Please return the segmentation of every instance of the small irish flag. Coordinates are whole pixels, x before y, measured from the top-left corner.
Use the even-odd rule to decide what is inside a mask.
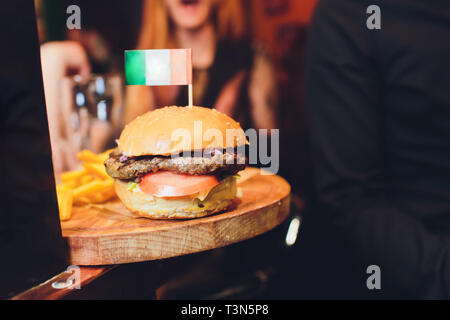
[[[177,85],[192,85],[192,49],[163,49],[161,50],[129,50],[125,51],[125,71],[126,85],[141,85],[154,86]]]

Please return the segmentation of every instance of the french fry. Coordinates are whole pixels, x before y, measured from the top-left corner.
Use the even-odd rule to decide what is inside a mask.
[[[62,185],[63,185],[67,188],[72,189],[70,190],[74,189],[79,186],[79,182],[76,180],[72,180],[64,182],[63,183]]]
[[[109,200],[113,199],[116,195],[115,192],[112,192],[108,190],[105,193],[105,191],[97,193],[89,194],[85,196],[81,196],[74,199],[74,203],[78,205],[93,204],[105,203]]]
[[[108,187],[108,185],[112,182],[113,184],[113,181],[107,180],[103,181],[99,179],[96,179],[84,185],[82,185],[73,190],[73,196],[76,198],[83,196],[87,196],[87,195],[99,192],[104,189]]]
[[[111,191],[105,192],[101,195],[103,196],[103,201],[99,203],[103,203],[115,198],[116,196],[115,190],[113,188]]]
[[[110,149],[98,155],[98,156],[102,161],[103,164],[109,157],[110,153],[114,151],[116,149],[112,148],[114,149]]]
[[[86,170],[85,169],[81,169],[81,170],[65,172],[61,174],[61,180],[64,184],[65,183],[72,181],[78,181],[86,172]]]
[[[104,199],[103,203],[104,202],[105,202],[112,199],[116,197],[116,194],[114,185],[114,181],[112,181],[112,184],[108,185],[109,186],[102,191],[102,195]]]
[[[115,196],[116,195],[114,181],[115,180],[111,179],[112,183],[108,184],[107,188],[104,189],[103,192],[104,195],[113,196]]]
[[[59,210],[60,220],[65,221],[65,220],[69,220],[71,218],[71,214],[73,201],[73,197],[72,190],[66,186],[64,185],[58,185],[56,189],[57,191],[57,197]]]
[[[92,203],[103,203],[107,201],[108,199],[102,194],[104,193],[95,193],[97,194],[93,194],[89,195],[89,196],[92,201]]]
[[[86,171],[103,179],[110,179],[110,177],[106,172],[105,168],[103,164],[91,163],[84,163],[83,166],[86,170]]]
[[[80,182],[79,185],[84,185],[96,179],[95,178],[95,177],[89,174],[85,174],[87,175],[82,176],[79,181]]]
[[[94,153],[88,150],[83,150],[77,154],[78,159],[86,163],[101,163],[102,161],[100,157]]]
[[[104,162],[109,156],[113,149],[111,149],[97,155],[88,150],[84,150],[76,155],[82,161],[83,169],[63,173],[61,176],[62,183],[57,186],[58,202],[60,213],[60,218],[62,221],[70,219],[72,210],[72,205],[86,205],[91,204],[104,203],[116,197],[114,186],[114,180],[107,174],[104,166]]]
[[[81,205],[92,204],[92,200],[88,197],[86,196],[82,196],[73,199],[73,204],[77,205]]]

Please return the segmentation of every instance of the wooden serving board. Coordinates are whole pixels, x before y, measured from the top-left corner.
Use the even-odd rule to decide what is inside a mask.
[[[71,220],[61,223],[63,235],[67,240],[69,246],[71,263],[75,265],[108,265],[153,260],[166,258],[198,252],[221,247],[257,236],[272,229],[281,223],[289,215],[290,193],[290,185],[281,177],[274,175],[261,175],[260,169],[248,168],[240,174],[238,181],[239,197],[231,211],[217,214],[208,217],[191,220],[153,220],[136,217],[117,200],[103,205],[94,205],[82,207],[74,207]]]

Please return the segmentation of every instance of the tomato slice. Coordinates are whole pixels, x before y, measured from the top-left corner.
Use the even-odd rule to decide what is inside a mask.
[[[140,189],[146,193],[158,197],[179,197],[191,195],[204,191],[209,191],[220,183],[215,176],[205,175],[197,176],[173,173],[169,171],[159,171],[159,172],[147,174],[142,180],[139,185]]]

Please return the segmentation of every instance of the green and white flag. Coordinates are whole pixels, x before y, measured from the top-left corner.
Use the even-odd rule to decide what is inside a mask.
[[[160,50],[129,50],[125,51],[125,71],[126,85],[141,85],[154,86],[177,85],[192,85],[192,49],[164,49]]]

